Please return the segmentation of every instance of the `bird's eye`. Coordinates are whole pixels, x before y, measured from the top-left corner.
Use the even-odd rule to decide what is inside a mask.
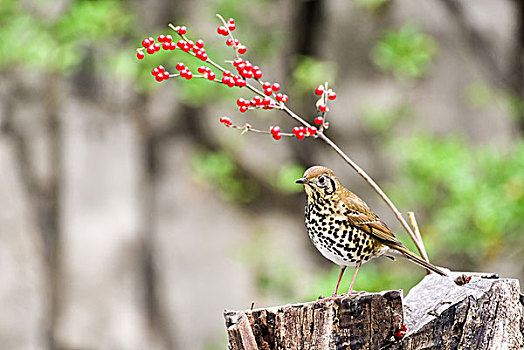
[[[321,176],[318,181],[320,185],[324,185],[326,182],[326,178],[323,176]]]

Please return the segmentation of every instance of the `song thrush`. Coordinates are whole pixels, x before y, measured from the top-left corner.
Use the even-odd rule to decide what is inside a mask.
[[[362,199],[342,186],[332,170],[321,166],[313,166],[306,170],[304,177],[295,181],[300,184],[304,184],[307,200],[305,208],[305,220],[307,231],[316,248],[321,252],[324,257],[341,266],[341,270],[333,296],[337,295],[340,281],[347,266],[355,266],[355,270],[348,294],[352,293],[353,287],[359,267],[364,263],[375,257],[384,255],[389,257],[402,256],[428,269],[441,275],[447,276],[447,274],[410,251],[399,241],[395,237],[393,233],[366,204]]]

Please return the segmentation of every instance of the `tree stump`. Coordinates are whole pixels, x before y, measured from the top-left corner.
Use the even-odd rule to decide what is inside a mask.
[[[380,293],[365,293],[357,296],[326,299],[305,303],[287,305],[269,308],[238,311],[224,311],[230,350],[282,349],[386,349],[390,350],[411,349],[524,349],[524,326],[523,309],[524,297],[520,294],[518,279],[490,279],[472,276],[471,281],[461,286],[456,284],[452,279],[435,275],[429,275],[413,288],[403,301],[401,291],[388,291]],[[404,323],[407,328],[407,333],[402,332]]]

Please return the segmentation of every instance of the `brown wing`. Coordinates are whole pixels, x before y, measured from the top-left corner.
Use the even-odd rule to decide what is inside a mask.
[[[448,274],[430,263],[425,261],[418,256],[407,249],[401,242],[397,240],[392,232],[385,223],[381,221],[378,217],[367,205],[363,200],[345,188],[341,188],[342,192],[341,200],[347,207],[346,216],[351,222],[354,225],[378,240],[401,253],[410,260],[432,271],[444,276],[448,276]]]
[[[389,245],[399,246],[403,247],[402,243],[396,239],[392,231],[388,228],[386,224],[380,220],[376,214],[371,210],[363,200],[345,188],[340,188],[343,192],[342,196],[340,196],[342,201],[347,207],[346,215],[352,224],[380,241]]]

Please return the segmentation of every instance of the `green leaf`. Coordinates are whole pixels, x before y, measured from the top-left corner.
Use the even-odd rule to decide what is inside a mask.
[[[235,164],[228,154],[224,152],[219,152],[199,151],[193,158],[192,166],[197,178],[204,184],[212,186],[224,200],[230,201],[234,201],[242,203],[248,203],[254,200],[258,196],[259,189],[256,183],[251,179],[240,177]]]
[[[436,44],[434,40],[424,34],[414,26],[406,25],[396,31],[392,30],[386,32],[380,39],[375,46],[371,55],[374,63],[380,68],[385,71],[393,74],[401,79],[412,79],[419,78],[426,74],[436,53]]]

